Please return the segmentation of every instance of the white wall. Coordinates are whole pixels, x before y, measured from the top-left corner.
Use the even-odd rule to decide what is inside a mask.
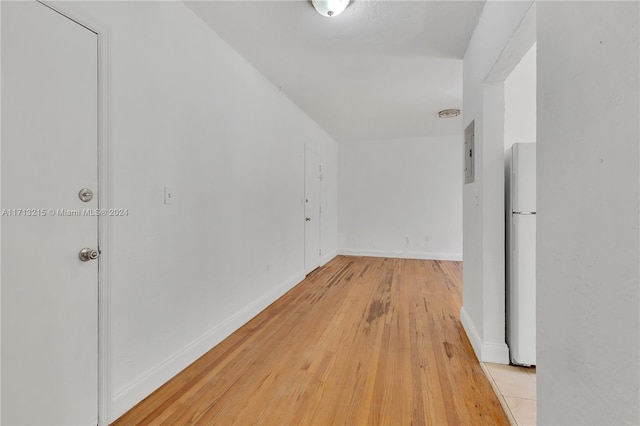
[[[2,102],[0,101],[0,136],[2,133],[2,111],[1,106]],[[1,31],[2,13],[2,7],[0,7],[0,47],[2,43]],[[2,62],[1,58],[2,56],[0,53],[0,82],[2,79]],[[2,382],[2,373],[0,367],[0,385]],[[0,197],[0,212],[2,208],[2,197]],[[0,403],[0,420],[2,417],[2,408]],[[2,392],[1,385],[0,388],[0,401],[1,403],[2,398],[1,396]],[[1,83],[0,86],[0,100],[1,100],[2,94]],[[2,152],[1,145],[1,135],[0,138],[0,153]],[[2,353],[1,346],[1,338],[0,341],[0,354]],[[0,225],[0,227],[0,237],[2,234]],[[0,165],[1,163],[1,153],[0,155]],[[0,293],[0,303],[1,301],[1,291]],[[0,365],[2,364],[0,355]],[[0,251],[0,260],[2,257]],[[0,269],[3,267],[0,263]],[[2,328],[0,322],[0,331]],[[0,189],[1,187],[1,179],[0,181]],[[0,222],[1,225],[1,219]]]
[[[537,353],[538,424],[640,424],[640,355],[639,190],[640,94],[639,75],[639,2],[539,2],[538,7],[538,226]]]
[[[463,114],[464,128],[475,119],[475,182],[463,186],[463,220],[464,274],[463,307],[461,311],[461,320],[477,355],[482,361],[508,363],[508,349],[505,343],[505,308],[504,205],[504,102],[503,81],[533,44],[533,39],[519,57],[515,55],[505,55],[507,48],[531,6],[531,1],[512,2],[487,2],[464,57],[463,88]],[[486,116],[484,110],[492,110],[492,116]],[[510,64],[510,56],[516,59],[516,63]]]
[[[460,172],[462,160],[462,135],[441,137],[346,143],[340,145],[339,176],[339,245],[341,253],[363,255],[415,258],[460,260],[462,255],[462,176]]]
[[[523,142],[536,142],[536,46],[534,45],[514,69],[504,82],[504,101],[505,105],[504,130],[504,135],[505,151],[509,149],[514,143]]]
[[[308,144],[321,155],[324,179],[322,186],[323,214],[322,253],[337,253],[337,147],[334,141],[180,2],[60,2],[61,9],[102,24],[110,33],[111,168],[112,207],[129,209],[129,217],[111,219],[111,313],[112,421],[241,325],[303,278],[304,256],[304,144]],[[176,190],[175,205],[163,205],[163,188],[167,185]]]

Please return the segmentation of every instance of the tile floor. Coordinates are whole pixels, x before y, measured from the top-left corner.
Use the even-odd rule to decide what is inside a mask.
[[[484,363],[490,380],[512,424],[519,426],[530,425],[536,425],[536,372],[535,367],[529,368],[506,365],[488,363]]]

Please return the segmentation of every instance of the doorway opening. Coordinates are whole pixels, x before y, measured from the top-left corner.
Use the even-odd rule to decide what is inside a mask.
[[[536,232],[535,228],[536,174],[535,158],[537,94],[536,55],[536,8],[535,3],[529,10],[484,81],[482,99],[484,153],[491,155],[483,160],[491,162],[492,179],[489,191],[500,208],[492,211],[491,217],[499,240],[494,247],[503,253],[496,265],[498,273],[504,270],[490,297],[493,308],[491,315],[496,325],[494,332],[502,334],[508,352],[497,362],[503,364],[516,363],[524,365],[535,365],[536,328],[535,273]],[[513,146],[528,145],[529,157],[533,154],[533,166],[529,167],[529,188],[527,192],[534,205],[514,213],[513,202],[513,167]],[[524,376],[524,382],[530,382],[531,388],[519,389],[528,394],[526,400],[535,405],[535,370],[494,364],[487,366],[493,377],[496,368],[504,380],[517,380],[517,375]],[[527,278],[526,292],[513,292],[514,274],[519,267],[519,275]],[[514,411],[507,400],[503,397],[502,401],[506,412]],[[514,256],[513,251],[522,241],[524,249]],[[513,351],[526,340],[527,344],[521,352]],[[515,303],[519,297],[524,296],[525,305]],[[527,226],[517,228],[518,223],[528,222]],[[522,332],[522,324],[527,324],[526,333]],[[496,389],[501,389],[500,383],[495,379]],[[527,353],[527,358],[520,358],[522,353]],[[524,262],[514,261],[519,256]],[[502,262],[503,269],[497,265]],[[521,186],[519,181],[514,185]]]

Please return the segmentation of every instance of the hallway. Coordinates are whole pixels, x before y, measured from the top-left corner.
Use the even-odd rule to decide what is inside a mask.
[[[338,256],[329,263],[313,272],[301,283],[119,419],[115,424],[297,424],[316,425],[339,424],[509,424],[460,324],[462,263],[457,262]]]

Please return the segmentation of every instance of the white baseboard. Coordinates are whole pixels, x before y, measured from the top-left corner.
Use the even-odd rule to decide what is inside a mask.
[[[509,364],[509,352],[508,347],[505,343],[485,342],[481,339],[476,327],[471,318],[466,311],[464,307],[462,307],[460,313],[460,319],[465,332],[471,343],[475,353],[479,361],[501,364]]]
[[[321,266],[325,265],[327,263],[337,256],[338,254],[338,250],[333,250],[327,254],[322,256],[321,261]]]
[[[353,256],[380,257],[411,259],[434,260],[462,261],[462,253],[423,252],[404,252],[368,250],[341,249],[338,253],[342,255]]]
[[[463,306],[460,312],[460,317],[461,323],[466,334],[470,341],[475,353],[477,358],[482,362],[481,352],[482,342],[475,326],[473,322]]]
[[[275,288],[246,306],[235,314],[217,325],[202,336],[189,344],[164,361],[148,370],[129,383],[112,398],[111,417],[109,423],[115,420],[143,399],[200,357],[262,311],[272,303],[304,279],[304,273],[300,272],[283,284]]]

